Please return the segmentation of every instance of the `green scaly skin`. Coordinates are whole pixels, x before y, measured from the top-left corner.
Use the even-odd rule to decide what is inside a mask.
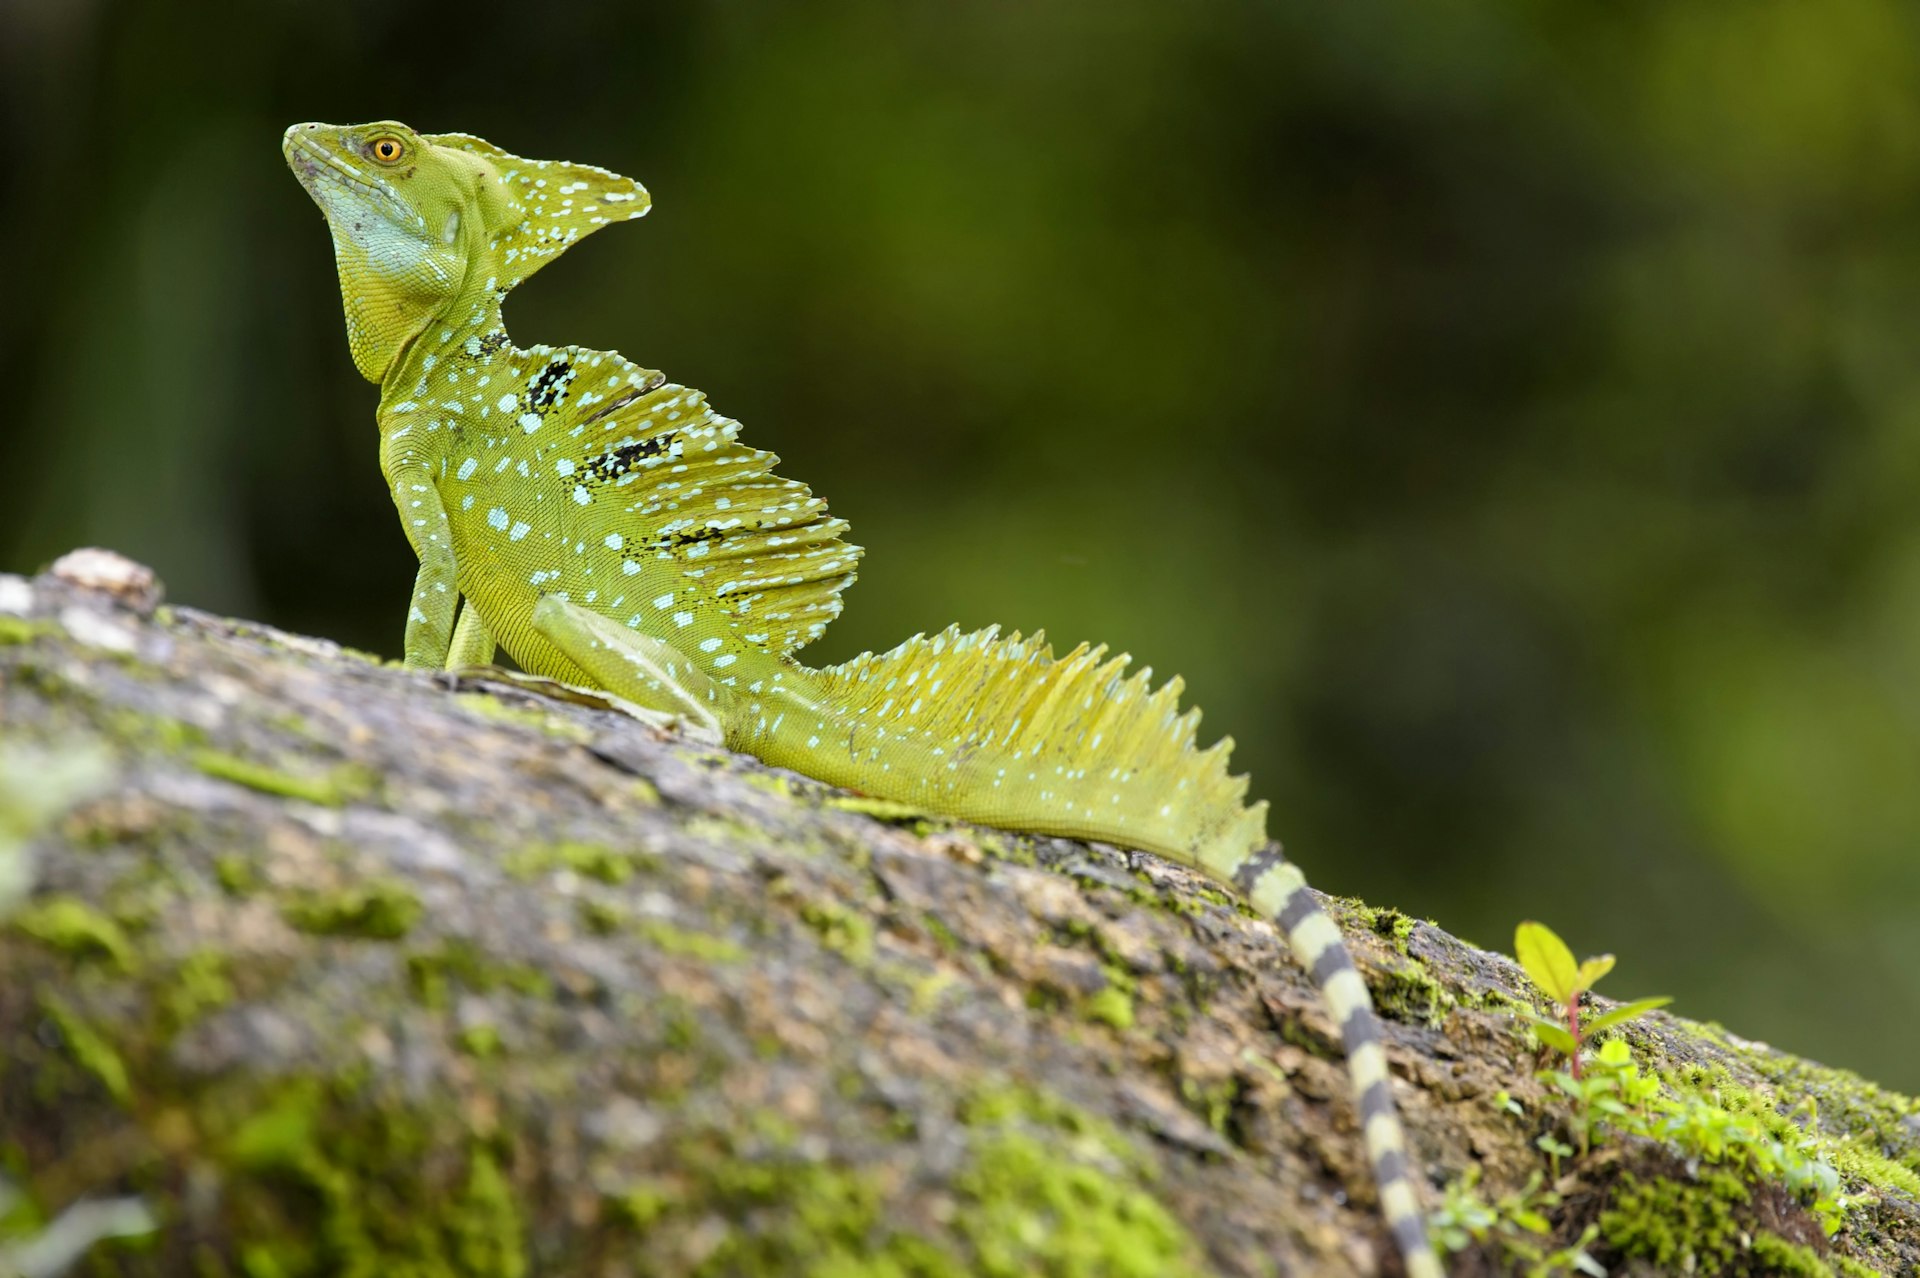
[[[498,643],[529,673],[614,692],[642,710],[681,718],[762,759],[840,785],[990,825],[1136,846],[1200,869],[1235,888],[1282,927],[1340,1027],[1384,1216],[1410,1276],[1436,1278],[1442,1271],[1426,1239],[1371,1000],[1340,935],[1265,830],[1265,804],[1244,805],[1245,779],[1226,773],[1230,739],[1196,750],[1197,711],[1180,711],[1178,678],[1153,690],[1148,669],[1127,677],[1128,658],[1083,646],[1057,659],[1041,637],[951,630],[826,669],[807,668],[792,655],[836,617],[861,552],[806,487],[773,473],[777,458],[738,442],[738,424],[715,413],[700,394],[610,352],[511,344],[500,319],[506,293],[584,234],[646,213],[650,199],[637,183],[596,167],[518,158],[470,135],[421,135],[393,121],[360,126],[294,125],[282,142],[289,165],[325,214],[333,237],[352,354],[359,371],[380,386],[381,465],[420,565],[405,632],[405,663],[422,669],[489,661]]]

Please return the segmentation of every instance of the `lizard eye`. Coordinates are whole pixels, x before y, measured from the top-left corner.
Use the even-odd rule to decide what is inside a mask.
[[[376,140],[370,145],[370,154],[376,159],[384,163],[394,163],[400,159],[404,148],[398,139],[389,137]]]

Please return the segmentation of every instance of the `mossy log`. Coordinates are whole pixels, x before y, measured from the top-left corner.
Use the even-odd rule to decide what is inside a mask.
[[[159,1221],[150,1237],[94,1247],[81,1272],[168,1275],[807,1274],[909,1278],[949,1275],[1391,1274],[1331,1026],[1273,929],[1205,879],[1145,854],[985,830],[845,794],[600,709],[486,679],[412,673],[327,643],[159,605],[150,573],[90,551],[33,580],[0,579],[0,806],[30,807],[42,773],[79,752],[110,761],[96,790],[25,836],[0,814],[0,861],[31,855],[30,886],[0,930],[0,1170],[25,1191],[0,1240],[90,1195],[140,1195]],[[1557,1161],[1536,1143],[1574,1130],[1574,1112],[1534,1075],[1546,1063],[1520,1021],[1538,998],[1513,963],[1394,912],[1332,901],[1381,1009],[1416,1162],[1440,1189],[1477,1167],[1482,1201],[1557,1174],[1540,1251],[1577,1242],[1615,1273],[1913,1273],[1920,1268],[1920,1106],[1855,1078],[1662,1014],[1627,1030],[1639,1066],[1718,1104],[1819,1133],[1850,1197],[1830,1238],[1800,1187],[1617,1134]],[[1511,1220],[1452,1257],[1458,1273],[1524,1271]]]

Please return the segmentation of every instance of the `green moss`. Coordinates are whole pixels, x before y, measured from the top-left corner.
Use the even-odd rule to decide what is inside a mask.
[[[767,1110],[739,1114],[724,1130],[684,1135],[677,1139],[670,1159],[677,1172],[670,1178],[644,1177],[622,1186],[605,1198],[609,1221],[642,1234],[641,1246],[675,1251],[675,1239],[690,1232],[713,1240],[700,1247],[691,1271],[694,1275],[808,1274],[831,1278],[964,1278],[971,1271],[951,1249],[903,1230],[887,1209],[887,1193],[879,1173],[802,1153],[802,1135],[786,1117]],[[725,1231],[713,1231],[715,1219],[727,1222]]]
[[[125,932],[117,922],[80,899],[64,894],[38,901],[16,914],[11,921],[11,926],[33,939],[76,958],[103,958],[119,971],[130,971],[133,965],[133,951]]]
[[[1489,987],[1476,992],[1459,997],[1460,1004],[1475,1010],[1505,1016],[1525,1017],[1537,1014],[1537,1009],[1528,1001],[1511,996],[1496,988]]]
[[[1026,1089],[1004,1088],[977,1092],[961,1109],[967,1143],[965,1161],[953,1178],[954,1204],[948,1227],[934,1238],[909,1232],[889,1205],[894,1180],[885,1172],[808,1155],[806,1135],[788,1117],[770,1112],[740,1114],[722,1131],[680,1137],[671,1153],[672,1177],[641,1177],[607,1194],[607,1219],[643,1234],[645,1244],[673,1252],[676,1238],[690,1232],[713,1239],[692,1270],[698,1275],[800,1273],[831,1278],[1156,1278],[1204,1273],[1199,1250],[1145,1188],[1152,1166],[1110,1126],[1055,1098]],[[719,1218],[729,1227],[716,1232],[709,1222]]]
[[[920,919],[921,925],[942,951],[950,955],[957,955],[966,951],[968,946],[957,933],[938,916],[930,912],[922,912]]]
[[[1229,892],[1210,883],[1196,884],[1190,892],[1171,903],[1180,913],[1199,914],[1205,906],[1210,905],[1231,913],[1237,913],[1249,918],[1264,919],[1263,915],[1253,909],[1250,903]]]
[[[228,973],[228,961],[225,955],[209,950],[190,955],[176,966],[169,982],[157,997],[157,1004],[164,1023],[173,1032],[191,1024],[207,1012],[228,1005],[235,998],[235,990]]]
[[[499,1055],[503,1046],[497,1027],[491,1024],[481,1023],[462,1028],[456,1036],[456,1044],[462,1052],[477,1059],[489,1059]]]
[[[1894,1161],[1856,1136],[1837,1137],[1824,1152],[1841,1176],[1881,1189],[1895,1190],[1920,1200],[1920,1175],[1907,1166]]]
[[[1624,1175],[1599,1220],[1601,1238],[1626,1256],[1650,1261],[1662,1272],[1751,1274],[1782,1278],[1865,1278],[1875,1272],[1854,1260],[1838,1255],[1827,1257],[1753,1224],[1750,1193],[1738,1175],[1727,1171],[1709,1171],[1692,1180]]]
[[[1369,972],[1369,985],[1376,1008],[1382,1015],[1398,1020],[1441,1026],[1458,1003],[1446,987],[1432,976],[1423,962],[1409,958],[1395,963],[1390,967]]]
[[[885,822],[915,822],[932,815],[923,807],[892,800],[863,796],[837,795],[828,799],[823,806],[839,810],[868,816]]]
[[[256,859],[236,853],[218,855],[213,862],[215,879],[224,892],[233,897],[246,897],[258,889],[262,882]]]
[[[978,827],[967,830],[969,842],[985,856],[1002,862],[1032,867],[1038,866],[1038,859],[1034,853],[1030,838]]]
[[[679,1201],[679,1197],[672,1187],[660,1181],[650,1180],[628,1186],[608,1197],[607,1203],[615,1220],[622,1225],[644,1231],[661,1218]]]
[[[614,904],[583,897],[576,904],[575,912],[583,928],[594,935],[607,936],[617,933],[631,920],[629,912]]]
[[[482,1150],[473,1152],[465,1193],[454,1203],[448,1223],[453,1245],[452,1250],[460,1273],[508,1278],[523,1278],[527,1271],[523,1224],[517,1198],[492,1156]]]
[[[583,741],[591,738],[590,730],[568,718],[527,707],[509,705],[489,694],[478,692],[455,693],[455,700],[463,707],[493,722],[531,728],[545,735],[571,741]]]
[[[1790,1242],[1776,1235],[1762,1231],[1753,1236],[1751,1250],[1763,1273],[1780,1278],[1834,1278],[1835,1270],[1821,1259],[1811,1248]]]
[[[437,1133],[423,1114],[401,1108],[389,1108],[306,1079],[271,1095],[220,1144],[220,1158],[241,1174],[230,1178],[228,1191],[243,1270],[250,1275],[406,1275],[410,1278],[524,1278],[527,1270],[525,1227],[518,1196],[491,1152],[452,1123]],[[449,1155],[457,1155],[465,1176],[454,1180]]]
[[[657,1006],[662,1043],[672,1051],[688,1052],[700,1043],[702,1033],[697,1010],[683,999],[670,996]]]
[[[651,944],[668,953],[715,963],[730,963],[743,961],[749,956],[741,946],[725,938],[681,929],[658,919],[645,919],[636,926],[636,932]]]
[[[792,798],[802,793],[801,787],[793,777],[775,772],[745,771],[737,774],[738,780],[751,788],[784,798]],[[814,789],[818,789],[818,783],[810,783]]]
[[[1818,1173],[1831,1180],[1835,1172],[1849,1183],[1920,1197],[1920,1175],[1882,1153],[1877,1135],[1803,1130],[1796,1116],[1779,1113],[1772,1092],[1741,1086],[1723,1066],[1693,1066],[1663,1073],[1660,1080],[1680,1099],[1677,1115],[1689,1121],[1668,1124],[1687,1153],[1737,1163],[1798,1188]],[[1703,1137],[1727,1148],[1703,1146]]]
[[[1353,924],[1391,941],[1398,952],[1407,954],[1407,941],[1418,920],[1391,907],[1372,907],[1359,900],[1343,898],[1337,902],[1337,912],[1352,919]]]
[[[103,706],[99,713],[102,722],[111,735],[126,743],[136,744],[170,754],[179,754],[204,745],[207,739],[205,731],[197,726],[171,717],[148,714],[118,706]]]
[[[1080,1012],[1086,1019],[1107,1024],[1117,1030],[1125,1031],[1133,1026],[1135,1019],[1134,1000],[1127,991],[1116,986],[1110,985],[1080,1003]]]
[[[958,982],[951,972],[941,968],[935,968],[914,979],[908,990],[909,1000],[913,1015],[926,1016],[936,1008],[944,994]]]
[[[450,1006],[455,986],[477,994],[489,994],[501,988],[544,1000],[552,996],[552,982],[542,973],[528,965],[504,962],[482,952],[469,941],[455,937],[432,949],[409,954],[406,959],[407,976],[417,998],[425,1006],[440,1011]]]
[[[711,1168],[701,1196],[747,1226],[729,1231],[719,1248],[695,1269],[701,1275],[801,1272],[844,1272],[856,1264],[872,1270],[879,1252],[883,1256],[889,1240],[874,1237],[879,1220],[879,1196],[868,1176],[830,1165],[779,1156],[763,1160],[736,1158],[718,1160]]]
[[[623,884],[637,872],[656,872],[662,868],[658,856],[638,850],[617,849],[604,844],[576,841],[563,841],[555,843],[530,845],[508,855],[502,862],[503,869],[511,876],[526,881],[564,869],[609,885]]]
[[[1583,1083],[1560,1071],[1548,1076],[1557,1090],[1577,1102],[1565,1128],[1569,1142],[1585,1147],[1594,1139],[1613,1147],[1607,1156],[1617,1159],[1620,1138],[1640,1138],[1663,1148],[1691,1169],[1707,1169],[1701,1180],[1628,1182],[1601,1222],[1608,1239],[1632,1255],[1716,1272],[1730,1264],[1740,1273],[1864,1273],[1858,1262],[1842,1256],[1823,1257],[1780,1238],[1769,1244],[1770,1258],[1757,1261],[1748,1235],[1760,1236],[1759,1222],[1747,1207],[1747,1185],[1764,1187],[1770,1212],[1798,1203],[1809,1226],[1816,1225],[1831,1238],[1851,1225],[1855,1245],[1871,1247],[1880,1233],[1870,1206],[1878,1195],[1913,1196],[1920,1184],[1913,1167],[1888,1156],[1887,1151],[1912,1147],[1910,1134],[1879,1135],[1909,1112],[1914,1103],[1838,1072],[1801,1062],[1768,1061],[1799,1103],[1786,1114],[1772,1085],[1750,1085],[1723,1064],[1695,1064],[1646,1076],[1623,1039],[1602,1043]],[[1741,1224],[1740,1253],[1731,1251],[1724,1226],[1731,1220]],[[1738,1065],[1769,1055],[1747,1046]],[[1828,1100],[1848,1121],[1836,1124]]]
[[[1882,1272],[1851,1257],[1836,1253],[1829,1257],[1830,1264],[1835,1273],[1845,1278],[1887,1278]]]
[[[870,919],[862,913],[834,902],[810,901],[801,906],[801,918],[821,937],[823,944],[852,963],[864,965],[872,959],[874,948],[874,930]]]
[[[27,619],[8,614],[0,614],[0,647],[29,643],[41,637],[55,633],[57,628],[52,622]]]
[[[1240,1085],[1236,1079],[1228,1078],[1205,1084],[1196,1078],[1184,1077],[1180,1080],[1179,1089],[1182,1097],[1207,1123],[1214,1132],[1225,1136],[1234,1105],[1240,1095]]]
[[[403,883],[375,881],[333,891],[302,893],[282,904],[281,915],[294,929],[314,934],[390,940],[405,936],[418,921],[424,909],[417,897]]]
[[[1659,1177],[1643,1180],[1629,1173],[1624,1174],[1609,1206],[1600,1215],[1601,1237],[1625,1255],[1649,1260],[1665,1272],[1720,1273],[1727,1270],[1739,1251],[1743,1233],[1734,1211],[1749,1204],[1749,1194],[1738,1178],[1725,1172],[1710,1172],[1694,1183]]]
[[[40,1006],[59,1031],[76,1063],[100,1082],[114,1099],[124,1105],[131,1100],[130,1075],[121,1056],[108,1041],[62,1002],[50,995],[41,994]]]
[[[1114,1178],[1099,1166],[1077,1164],[1035,1136],[1005,1133],[979,1146],[972,1166],[956,1179],[956,1187],[972,1200],[954,1222],[976,1251],[975,1273],[995,1278],[1024,1278],[1028,1275],[1112,1275],[1116,1278],[1158,1278],[1162,1275],[1200,1272],[1181,1228],[1151,1196]]]
[[[1206,1272],[1197,1247],[1145,1186],[1151,1168],[1113,1129],[1094,1117],[1043,1094],[1021,1089],[1005,1089],[978,1094],[962,1111],[970,1132],[971,1160],[953,1181],[962,1199],[952,1225],[975,1254],[967,1272],[1001,1278],[1043,1275],[1052,1278],[1153,1278]]]
[[[203,773],[261,792],[335,808],[367,795],[373,788],[372,779],[364,769],[354,765],[344,765],[321,777],[300,777],[226,752],[210,749],[195,749],[189,755],[190,762]]]
[[[1890,1092],[1847,1071],[1779,1053],[1765,1047],[1734,1038],[1716,1024],[1681,1021],[1682,1026],[1717,1044],[1726,1054],[1776,1086],[1808,1098],[1816,1107],[1822,1130],[1839,1131],[1868,1148],[1879,1150],[1912,1148],[1909,1120],[1920,1115],[1920,1098]],[[1909,1159],[1909,1167],[1920,1171],[1920,1159]]]

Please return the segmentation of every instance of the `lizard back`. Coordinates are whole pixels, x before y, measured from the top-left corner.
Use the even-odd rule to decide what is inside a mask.
[[[452,530],[460,590],[487,617],[496,637],[520,665],[535,673],[581,682],[586,676],[533,629],[532,612],[541,595],[557,595],[625,625],[711,657],[721,678],[730,659],[752,654],[782,657],[817,637],[842,608],[840,593],[852,580],[861,549],[842,540],[848,527],[802,484],[774,474],[777,456],[740,443],[738,423],[715,412],[699,391],[673,384],[615,354],[574,347],[505,348],[436,361],[409,398],[390,411],[420,419],[413,428],[438,439],[433,478]]]

